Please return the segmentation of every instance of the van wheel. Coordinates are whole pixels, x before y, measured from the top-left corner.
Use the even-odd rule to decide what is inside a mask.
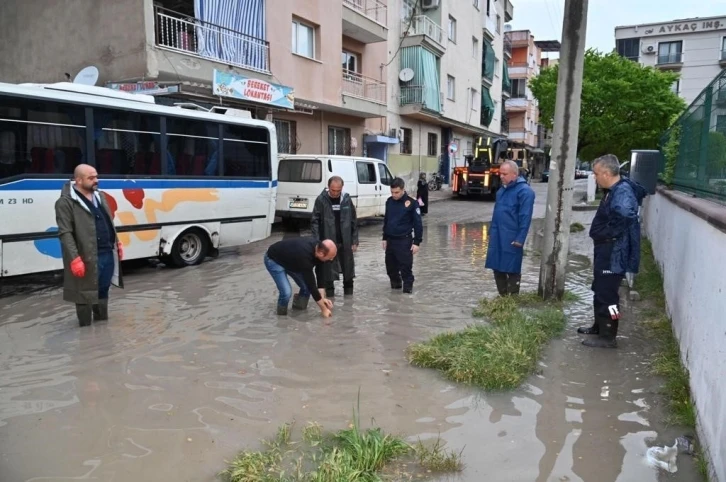
[[[170,256],[173,264],[178,267],[183,267],[201,264],[208,254],[210,244],[207,234],[200,229],[192,228],[179,235],[173,244]]]

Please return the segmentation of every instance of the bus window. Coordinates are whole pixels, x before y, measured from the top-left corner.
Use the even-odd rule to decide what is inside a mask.
[[[94,138],[97,170],[100,175],[162,175],[160,148],[160,117],[129,111],[95,108],[94,113]]]
[[[235,125],[225,125],[223,130],[224,134],[224,143],[223,147],[224,159],[224,176],[271,179],[269,131],[263,128]]]
[[[0,100],[0,178],[29,173],[34,174],[71,174],[78,164],[87,162],[85,152],[85,115],[84,108],[50,101],[40,101],[9,97],[5,97]]]
[[[212,122],[194,121],[184,118],[167,117],[167,145],[169,161],[172,166],[176,175],[195,176],[217,176],[219,172],[218,154],[219,150],[219,125]],[[170,175],[172,170],[168,169]]]

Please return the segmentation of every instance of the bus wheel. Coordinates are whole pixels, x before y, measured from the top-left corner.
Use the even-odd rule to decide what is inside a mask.
[[[209,249],[209,240],[207,234],[199,229],[189,229],[177,237],[172,247],[171,255],[171,259],[174,265],[178,267],[185,267],[200,264],[207,256]]]

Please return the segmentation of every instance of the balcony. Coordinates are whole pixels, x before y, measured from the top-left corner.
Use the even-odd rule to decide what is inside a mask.
[[[526,128],[518,127],[510,127],[508,131],[508,138],[514,140],[520,141],[526,143],[528,139],[529,133]]]
[[[270,74],[270,52],[269,43],[265,40],[249,36],[236,31],[198,20],[157,6],[156,11],[156,47],[177,52],[257,72]]]
[[[509,0],[505,0],[505,16],[504,21],[507,22],[511,22],[513,19],[513,12],[514,8],[512,2]]]
[[[403,47],[418,46],[424,45],[435,51],[439,55],[443,55],[446,50],[446,36],[442,27],[429,18],[423,15],[415,16],[409,20],[405,19],[401,20],[402,36],[403,40],[401,46]]]
[[[512,58],[512,40],[505,36],[504,40],[503,41],[503,51],[505,58],[510,59]]]
[[[505,34],[507,38],[509,38],[514,48],[519,47],[525,47],[529,46],[530,39],[531,35],[530,31],[526,30],[527,31],[516,31],[508,32]]]
[[[361,117],[382,117],[386,115],[387,95],[387,84],[351,71],[343,70],[342,75],[342,89],[343,99],[346,109],[353,110],[359,112]]]
[[[515,63],[517,62],[509,64],[508,71],[510,78],[528,78],[534,73],[534,69],[530,65],[526,63]]]
[[[683,63],[683,54],[680,52],[676,53],[664,54],[659,54],[656,61],[657,68],[668,70],[678,70],[682,67]]]
[[[529,106],[529,100],[523,97],[514,97],[507,100],[506,105],[506,112],[522,112],[527,110]]]
[[[387,21],[387,6],[382,3],[378,0],[343,0],[343,35],[365,44],[369,44],[387,41],[388,36]]]
[[[491,40],[495,39],[497,34],[496,27],[496,21],[489,16],[485,15],[484,35]]]
[[[400,92],[400,104],[401,108],[400,115],[409,116],[421,120],[431,120],[431,116],[437,116],[443,112],[443,97],[442,93],[425,85],[414,85],[401,87]]]

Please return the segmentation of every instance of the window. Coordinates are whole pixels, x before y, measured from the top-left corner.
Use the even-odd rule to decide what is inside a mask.
[[[470,105],[472,110],[477,110],[476,107],[477,91],[474,89],[470,89]]]
[[[169,170],[169,156],[162,156],[161,147],[160,124],[160,117],[128,111],[97,108],[93,111],[94,123],[94,136],[97,170],[100,175],[109,174],[162,175],[162,159],[166,159],[168,172],[173,175],[173,164]]]
[[[390,186],[392,182],[393,177],[388,169],[386,165],[381,163],[382,164],[378,164],[378,168],[380,180],[382,185],[386,186]]]
[[[456,41],[457,35],[456,30],[457,24],[456,19],[455,19],[451,16],[449,16],[448,29],[448,39],[453,42],[455,43]]]
[[[351,155],[350,144],[350,129],[335,127],[329,127],[328,132],[328,155]]]
[[[501,17],[498,13],[496,16],[496,33],[501,33]]]
[[[512,98],[526,98],[526,79],[511,79],[511,92]]]
[[[296,125],[296,121],[291,121],[276,119],[274,119],[273,122],[275,126],[277,134],[277,139],[278,153],[291,154],[296,154],[298,147],[297,142]]]
[[[322,162],[315,159],[286,159],[280,161],[278,169],[278,181],[283,182],[292,182],[317,183],[322,181]]]
[[[487,16],[490,16],[491,7],[491,3],[495,0],[486,0],[486,12]]]
[[[39,101],[10,97],[5,97],[0,100],[0,179],[25,173],[46,174],[71,174],[77,165],[88,161],[86,154],[86,133],[84,108],[50,101]]]
[[[479,57],[479,41],[476,37],[472,37],[472,54],[473,58],[478,59]]]
[[[433,133],[429,133],[428,135],[427,152],[428,157],[437,157],[438,135]]]
[[[357,162],[356,164],[358,179],[359,184],[375,184],[377,181],[375,169],[375,165],[373,163],[365,162]]]
[[[223,125],[223,139],[224,176],[263,179],[271,179],[269,136],[267,129],[238,125]]]
[[[450,100],[454,101],[455,99],[455,78],[449,75],[447,77],[447,98]]]
[[[660,64],[681,63],[682,59],[682,41],[675,41],[673,42],[663,42],[658,45],[658,58],[657,63]]]
[[[342,68],[344,72],[359,73],[359,54],[346,51],[342,51],[341,58]]]
[[[632,61],[638,62],[640,54],[640,38],[631,38],[627,39],[620,39],[616,40],[616,47],[618,55],[626,58]]]
[[[408,128],[402,128],[403,134],[403,139],[400,145],[400,150],[401,154],[412,154],[412,129]]]
[[[465,153],[467,155],[472,155],[473,153],[473,141],[467,141],[467,149]]]
[[[219,124],[195,121],[184,118],[168,117],[167,122],[167,172],[171,175],[208,176],[219,176]]]
[[[296,54],[311,58],[315,58],[315,46],[314,37],[315,31],[314,27],[307,25],[296,20],[292,20],[292,52]]]

